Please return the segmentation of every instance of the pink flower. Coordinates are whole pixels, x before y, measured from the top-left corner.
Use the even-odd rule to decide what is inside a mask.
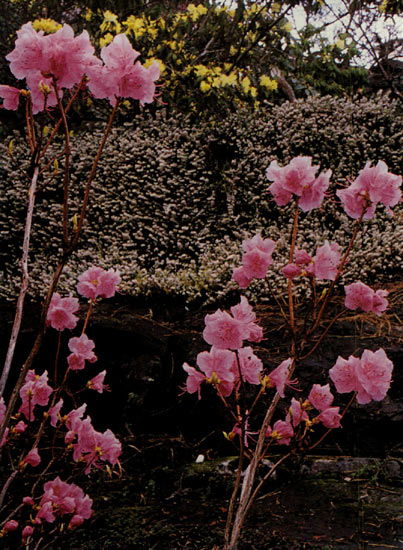
[[[270,437],[276,440],[278,444],[289,445],[290,441],[294,434],[293,427],[290,422],[286,421],[278,420],[273,424],[273,429],[269,426],[266,432],[266,437]]]
[[[329,371],[329,375],[335,386],[338,393],[348,393],[354,391],[358,391],[360,388],[357,377],[356,372],[357,367],[360,361],[361,360],[351,355],[348,360],[346,360],[340,356],[339,356],[334,366]]]
[[[0,96],[3,100],[3,107],[8,110],[16,110],[18,109],[20,90],[14,87],[6,85],[0,85]]]
[[[34,407],[37,405],[45,406],[48,404],[49,398],[53,391],[53,389],[47,384],[48,378],[48,374],[46,370],[41,376],[35,374],[35,371],[29,370],[26,376],[24,383],[19,392],[22,402],[19,411],[30,421],[35,419],[34,414]]]
[[[242,289],[243,289],[247,288],[250,284],[252,282],[253,278],[247,276],[245,270],[243,266],[239,266],[241,267],[235,268],[233,270],[232,279],[236,281]]]
[[[198,354],[196,362],[201,371],[205,374],[206,378],[219,385],[223,395],[229,395],[232,391],[235,379],[235,365],[236,357],[234,353],[226,349],[220,349],[213,346],[209,352],[205,351]]]
[[[369,397],[376,401],[381,401],[385,396],[390,386],[393,367],[393,363],[388,358],[384,350],[381,348],[375,352],[369,350],[365,350],[362,355],[361,360],[356,367],[356,373],[359,382]]]
[[[104,462],[107,461],[113,465],[118,462],[118,458],[121,453],[121,444],[110,429],[106,430],[103,434],[95,430],[92,425],[90,417],[88,417],[80,423],[77,434],[77,441],[73,446],[74,450],[73,457],[75,461],[82,459],[88,464],[84,472],[88,474],[92,466],[99,468],[103,467],[100,461]]]
[[[186,382],[185,391],[191,394],[198,392],[198,398],[201,399],[201,394],[200,389],[202,382],[206,379],[205,375],[200,372],[193,367],[190,366],[185,362],[182,367],[188,375]]]
[[[292,280],[293,279],[297,276],[298,276],[302,273],[302,269],[297,265],[290,263],[285,266],[281,270],[284,276]]]
[[[368,219],[373,217],[377,204],[381,203],[384,204],[388,212],[392,214],[391,207],[395,206],[401,199],[400,185],[402,180],[401,176],[397,176],[388,172],[387,166],[383,161],[379,161],[376,166],[371,167],[370,163],[367,163],[354,182],[346,189],[335,192],[341,200],[347,214],[351,217],[356,219],[359,218],[364,208],[366,208],[364,219]]]
[[[60,411],[63,405],[63,399],[61,398],[54,406],[49,409],[48,413],[51,420],[50,424],[54,427],[56,427],[58,420],[59,422],[60,416]]]
[[[34,531],[33,527],[29,525],[26,525],[22,531],[22,540],[25,541],[30,537],[31,537]]]
[[[311,166],[311,157],[295,157],[286,167],[280,167],[276,161],[272,161],[266,172],[267,178],[274,182],[270,185],[269,190],[278,206],[282,206],[289,203],[293,194],[299,197],[298,202],[299,207],[304,211],[308,211],[321,205],[326,191],[329,185],[329,179],[331,174],[330,170],[324,174],[320,174],[316,180],[314,176],[319,166]]]
[[[40,501],[40,509],[37,514],[36,518],[42,519],[51,523],[55,521],[56,516],[71,515],[77,514],[81,516],[85,519],[89,519],[92,514],[92,500],[83,492],[81,488],[74,484],[61,481],[57,476],[55,479],[44,484],[44,493]]]
[[[289,373],[289,369],[292,363],[292,359],[288,358],[279,365],[268,375],[271,386],[275,386],[277,391],[282,398],[284,398],[284,390],[288,380]]]
[[[24,457],[23,462],[30,465],[34,467],[38,466],[41,461],[41,458],[38,452],[38,450],[36,447],[30,450],[28,454]]]
[[[331,407],[322,411],[317,417],[320,422],[322,422],[325,427],[330,428],[336,428],[340,427],[341,416],[339,413],[340,407]]]
[[[53,326],[51,327],[57,330],[72,329],[77,325],[78,318],[73,314],[79,310],[78,298],[69,297],[63,298],[56,292],[52,296],[47,315],[47,324]]]
[[[262,361],[255,355],[251,347],[246,347],[238,350],[238,355],[239,365],[243,380],[251,384],[258,385],[260,384],[260,380],[259,373],[262,371],[263,367]],[[238,367],[235,362],[234,368],[235,370],[235,378],[239,380],[239,376]]]
[[[87,383],[87,387],[100,393],[103,393],[104,390],[109,391],[109,386],[103,384],[106,373],[106,369],[97,375],[89,381]]]
[[[86,359],[90,362],[95,362],[97,358],[93,351],[92,351],[95,345],[94,341],[89,339],[86,334],[83,334],[79,337],[74,337],[69,340],[68,347],[73,353],[69,355],[67,359],[69,366],[72,370],[80,370],[84,368]]]
[[[125,34],[118,34],[110,44],[102,48],[100,55],[105,65],[95,64],[88,68],[87,73],[90,78],[89,88],[95,98],[107,98],[113,106],[117,97],[124,97],[139,100],[141,104],[152,102],[155,94],[155,82],[159,77],[159,66],[156,61],[147,69],[143,67],[137,59],[139,53],[134,50]]]
[[[203,332],[203,338],[207,343],[220,349],[237,349],[242,347],[243,341],[245,339],[249,336],[250,331],[241,323],[226,312],[218,310],[213,314],[206,314],[205,321],[206,326]]]
[[[330,407],[331,403],[332,403],[334,398],[331,392],[330,393],[330,388],[329,384],[322,386],[318,384],[313,384],[312,388],[308,397],[308,400],[313,407],[320,411],[322,411]]]
[[[311,261],[312,263],[312,258],[305,250],[301,249],[296,249],[295,252],[295,261],[296,265],[301,266],[308,265]]]
[[[313,266],[313,274],[318,279],[322,279],[335,280],[339,263],[341,258],[340,253],[340,247],[335,243],[329,244],[327,240],[324,245],[317,248]]]
[[[293,397],[291,400],[291,405],[288,413],[286,419],[289,422],[291,422],[294,428],[300,424],[304,420],[309,419],[308,414],[303,409],[300,402]]]
[[[23,502],[25,505],[34,506],[34,502],[32,498],[33,497],[27,496],[22,498]]]
[[[257,343],[261,341],[263,337],[263,331],[261,327],[255,323],[256,319],[256,315],[253,311],[252,306],[248,302],[246,297],[242,296],[239,304],[231,307],[230,310],[232,315],[242,326],[245,332],[249,334],[244,339]]]
[[[14,432],[18,433],[19,434],[23,433],[26,429],[27,428],[27,424],[21,420],[14,426]]]
[[[365,312],[374,311],[377,315],[381,315],[383,311],[385,311],[388,306],[388,302],[385,297],[389,294],[386,290],[379,290],[376,292],[371,288],[360,281],[359,281],[344,287],[346,295],[345,301],[345,305],[347,308],[352,310],[360,308]]]
[[[15,531],[18,527],[18,522],[14,520],[9,520],[4,524],[2,529],[3,529],[4,532],[8,532]]]
[[[74,409],[66,415],[65,420],[65,424],[69,431],[67,433],[65,437],[65,441],[67,444],[72,442],[75,438],[80,428],[82,422],[83,422],[82,418],[85,412],[87,406],[85,403],[78,408],[79,409]]]
[[[115,294],[117,285],[120,283],[120,277],[119,272],[112,269],[112,268],[107,271],[99,267],[93,266],[78,277],[77,291],[82,295],[89,299],[96,299],[97,297],[106,298],[110,298]]]

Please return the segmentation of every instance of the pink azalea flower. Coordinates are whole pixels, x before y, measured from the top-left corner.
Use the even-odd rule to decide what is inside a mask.
[[[292,359],[288,358],[279,365],[268,375],[271,386],[275,386],[277,391],[282,398],[284,398],[284,392],[285,386],[288,381],[289,369],[292,363]]]
[[[251,347],[246,347],[238,350],[238,355],[239,365],[243,380],[251,384],[258,385],[260,384],[260,380],[259,373],[262,371],[263,367],[262,361],[255,355]],[[233,367],[235,371],[235,378],[239,380],[238,366],[235,364]]]
[[[159,77],[159,66],[156,61],[147,69],[143,67],[137,59],[140,53],[134,50],[125,34],[118,34],[110,44],[102,48],[101,55],[104,65],[98,64],[94,64],[88,68],[87,73],[90,78],[89,88],[95,98],[107,98],[113,106],[117,97],[139,100],[141,104],[153,102],[155,92],[155,82]]]
[[[302,269],[297,265],[290,263],[285,266],[281,270],[284,276],[292,280],[297,276],[298,276],[302,273]]]
[[[256,315],[253,311],[252,306],[248,302],[246,297],[242,296],[240,303],[230,308],[231,313],[234,318],[241,323],[244,330],[249,335],[244,338],[250,341],[257,343],[261,341],[263,337],[263,330],[260,326],[255,323],[256,319]]]
[[[31,537],[34,531],[33,527],[29,525],[28,525],[24,527],[22,531],[22,539],[24,543],[29,537]]]
[[[277,444],[289,445],[290,441],[294,434],[294,432],[292,424],[286,420],[287,421],[278,420],[273,424],[273,429],[269,426],[266,432],[266,437],[270,437],[276,440]]]
[[[75,370],[80,370],[84,368],[86,359],[90,362],[95,362],[97,358],[93,351],[92,351],[95,345],[94,341],[90,340],[84,333],[79,337],[74,337],[69,340],[68,347],[73,353],[69,355],[67,359],[70,369]]]
[[[82,459],[88,464],[84,472],[88,474],[92,466],[99,468],[103,467],[101,462],[107,461],[112,465],[116,464],[121,453],[121,444],[110,429],[106,430],[103,434],[95,430],[92,425],[90,417],[82,421],[79,427],[77,435],[77,441],[73,446],[74,450],[73,457],[75,461]]]
[[[87,383],[87,387],[96,391],[102,394],[104,390],[109,391],[109,386],[103,384],[106,373],[106,369],[97,375],[93,378]]]
[[[334,366],[329,371],[329,375],[335,386],[338,393],[348,393],[354,391],[359,391],[360,387],[356,373],[357,367],[361,360],[351,355],[348,360],[346,360],[340,356],[339,356]]]
[[[206,326],[203,332],[203,338],[207,343],[220,349],[237,349],[242,347],[243,341],[245,339],[249,336],[250,331],[241,323],[226,312],[218,310],[213,314],[206,314],[205,321]]]
[[[22,500],[25,505],[34,506],[34,501],[31,496],[26,496],[25,498],[24,496]]]
[[[341,259],[340,248],[336,243],[329,244],[327,240],[324,245],[317,248],[313,266],[313,270],[314,276],[318,279],[322,279],[335,280],[337,272],[337,269]]]
[[[325,427],[330,428],[336,428],[340,427],[341,416],[339,413],[340,407],[329,407],[321,412],[317,418],[321,422],[322,422]]]
[[[75,439],[80,428],[82,422],[82,418],[85,412],[87,406],[85,403],[77,409],[73,409],[70,413],[68,413],[64,419],[68,431],[65,437],[66,444],[70,443]]]
[[[307,265],[313,261],[312,258],[305,250],[301,249],[296,249],[295,252],[295,262],[297,266],[302,266]]]
[[[0,96],[3,100],[3,107],[8,110],[16,110],[18,109],[20,90],[14,87],[6,85],[0,85]]]
[[[375,352],[369,350],[365,350],[362,355],[361,360],[356,367],[356,373],[359,382],[371,399],[378,401],[383,400],[390,386],[393,367],[393,363],[388,358],[384,350],[381,348]]]
[[[388,172],[387,164],[380,160],[375,167],[371,167],[370,163],[367,163],[356,179],[349,188],[335,192],[341,200],[347,214],[353,218],[357,219],[361,215],[363,208],[367,208],[363,219],[368,219],[373,217],[377,204],[381,203],[384,204],[388,212],[392,214],[391,207],[395,206],[401,199],[401,193],[400,188],[402,180],[401,176],[397,176]]]
[[[379,315],[388,308],[388,302],[386,299],[388,292],[384,290],[379,290],[376,292],[371,288],[360,281],[356,282],[344,287],[346,295],[345,301],[345,305],[347,308],[352,310],[360,308],[366,312],[372,311]]]
[[[253,278],[247,276],[245,270],[243,266],[239,266],[241,267],[235,268],[233,270],[232,279],[236,281],[242,289],[246,289],[250,284],[251,283]]]
[[[293,397],[291,400],[291,405],[288,413],[286,419],[289,422],[291,422],[294,428],[300,424],[304,420],[309,419],[308,414],[303,409],[300,402]]]
[[[212,380],[219,384],[226,382],[228,383],[227,388],[232,390],[235,378],[235,373],[234,375],[236,357],[234,353],[226,349],[220,349],[213,346],[209,352],[205,351],[198,354],[196,362],[198,366],[208,379]]]
[[[14,520],[9,520],[4,524],[2,528],[4,532],[8,532],[15,531],[18,527],[18,522]]]
[[[117,285],[120,283],[120,277],[119,272],[112,269],[106,271],[102,268],[93,266],[78,277],[77,291],[82,295],[89,299],[96,299],[97,297],[106,298],[110,298],[115,294]]]
[[[14,426],[14,432],[18,433],[19,434],[23,433],[26,429],[27,428],[27,424],[25,424],[25,422],[21,420]]]
[[[23,462],[30,465],[34,467],[38,466],[41,461],[41,458],[38,452],[38,450],[36,447],[30,450],[28,454],[24,457]]]
[[[61,398],[54,406],[49,409],[48,413],[51,420],[50,422],[53,427],[57,427],[56,426],[60,418],[60,411],[63,405],[63,399]]]
[[[185,390],[191,394],[198,392],[198,398],[201,399],[201,392],[200,390],[202,382],[206,379],[205,375],[198,371],[193,367],[190,366],[185,362],[182,367],[188,375],[186,382]]]
[[[52,296],[47,315],[47,324],[52,326],[56,330],[73,329],[76,325],[79,319],[73,314],[79,310],[79,306],[78,299],[71,297],[62,298],[56,291]]]
[[[34,411],[34,407],[37,405],[46,406],[48,403],[50,395],[53,393],[53,389],[48,384],[48,374],[46,370],[41,376],[35,374],[35,371],[29,370],[26,376],[24,383],[19,392],[22,402],[19,411],[30,421],[35,420]]]
[[[83,492],[81,488],[74,484],[61,481],[57,476],[55,479],[44,484],[44,493],[39,503],[40,509],[37,514],[36,518],[43,519],[48,522],[53,523],[57,517],[73,514],[72,515],[78,514],[85,519],[89,519],[92,514],[92,500]]]
[[[267,178],[274,182],[270,185],[269,190],[278,206],[282,206],[289,203],[293,194],[299,197],[298,202],[299,207],[304,211],[308,211],[321,205],[326,191],[329,185],[330,170],[324,174],[320,174],[316,180],[314,176],[319,166],[311,166],[311,157],[295,157],[289,164],[284,167],[280,167],[276,161],[272,161],[266,172]]]
[[[329,384],[322,386],[318,384],[313,384],[312,388],[308,397],[308,400],[313,407],[320,411],[322,411],[329,408],[334,398],[331,392],[330,393],[330,388]]]

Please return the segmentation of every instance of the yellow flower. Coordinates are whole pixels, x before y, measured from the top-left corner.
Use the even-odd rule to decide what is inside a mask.
[[[262,75],[260,78],[260,84],[262,87],[266,87],[269,90],[275,90],[278,88],[278,84],[276,80],[271,79],[268,75]]]
[[[133,33],[136,39],[138,39],[146,32],[144,20],[142,18],[138,18],[133,15],[130,15],[124,23],[122,24],[126,26],[126,30],[125,32],[127,35],[130,31],[131,32]]]
[[[46,18],[48,19],[42,18],[33,21],[32,26],[36,31],[38,31],[42,30],[46,33],[53,33],[55,32],[63,26],[52,19]]]
[[[209,70],[207,67],[201,64],[199,64],[194,66],[194,69],[196,73],[196,76],[201,77],[203,77],[208,74]]]
[[[100,42],[99,40],[100,46],[101,48],[111,43],[114,37],[111,33],[107,33],[104,37],[100,38]]]
[[[152,65],[152,64],[156,60],[159,66],[160,72],[161,75],[165,70],[166,69],[165,65],[160,59],[156,58],[150,58],[146,60],[143,66],[146,68],[147,68]]]
[[[214,76],[212,83],[212,87],[218,88],[219,87],[220,87],[222,82],[220,77],[216,76],[215,78]]]
[[[101,33],[102,32],[109,31],[109,30],[113,31],[117,34],[119,34],[121,30],[121,26],[119,22],[118,23],[117,15],[108,10],[103,13],[104,19],[100,26]]]
[[[250,95],[254,98],[255,98],[257,94],[257,90],[256,87],[251,86],[249,91]]]
[[[388,2],[388,0],[383,0],[381,4],[379,5],[379,9],[378,7],[380,13],[385,13],[387,8]]]
[[[92,17],[93,13],[89,8],[87,8],[83,15],[84,18],[88,21],[90,21]]]
[[[211,85],[206,81],[202,81],[200,84],[200,88],[203,93],[209,92],[208,91],[211,89]]]
[[[159,25],[161,29],[165,29],[166,25],[165,21],[161,16],[158,20],[158,25]]]
[[[275,14],[280,12],[281,8],[281,4],[276,2],[272,4],[271,10],[273,14]]]
[[[207,8],[201,4],[200,3],[197,7],[193,4],[189,4],[186,11],[190,14],[192,21],[196,21],[198,18],[207,13]]]
[[[251,82],[248,76],[245,76],[241,81],[241,85],[245,93],[248,93],[250,89],[251,85]]]

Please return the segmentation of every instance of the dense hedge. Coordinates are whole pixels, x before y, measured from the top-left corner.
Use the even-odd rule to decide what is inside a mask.
[[[381,98],[353,103],[346,99],[314,98],[256,111],[255,115],[240,112],[220,122],[190,124],[185,117],[167,118],[137,118],[134,122],[114,130],[101,161],[92,193],[86,226],[80,248],[68,266],[62,284],[65,289],[72,289],[74,276],[92,264],[121,269],[124,290],[133,296],[160,292],[183,296],[189,301],[196,299],[211,300],[237,286],[230,281],[231,267],[239,263],[241,238],[261,230],[263,236],[280,239],[271,280],[281,285],[284,278],[278,274],[278,268],[286,262],[286,242],[289,225],[289,208],[278,209],[267,192],[266,168],[273,158],[284,164],[297,155],[309,155],[322,170],[333,169],[333,196],[337,181],[344,185],[349,177],[354,179],[366,161],[384,160],[393,173],[400,173],[402,153],[402,112],[397,104]],[[20,167],[29,162],[22,137],[15,136],[13,159],[8,156],[6,142],[0,160],[0,174],[4,188],[0,196],[0,296],[14,299],[19,283],[19,258],[24,224],[28,184]],[[371,282],[396,276],[401,268],[401,246],[403,231],[397,216],[391,218],[380,209],[378,217],[365,223],[366,228],[355,249],[346,280],[358,277]],[[37,197],[37,210],[34,218],[30,265],[32,279],[30,291],[33,295],[41,294],[54,266],[54,259],[60,248],[61,192],[62,170],[60,175],[41,189]],[[352,223],[334,200],[321,209],[301,217],[311,248],[327,239],[344,245],[351,233]],[[84,181],[102,132],[100,128],[74,135],[73,150],[71,217],[77,212]],[[263,282],[252,286],[252,292],[262,291]]]

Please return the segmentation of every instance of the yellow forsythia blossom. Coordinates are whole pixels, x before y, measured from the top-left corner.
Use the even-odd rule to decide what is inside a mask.
[[[104,19],[102,23],[101,22],[100,28],[101,32],[109,31],[113,31],[117,34],[119,34],[121,30],[121,26],[118,20],[117,15],[108,10],[107,10],[103,13]]]
[[[245,93],[248,93],[250,89],[251,85],[251,82],[248,76],[245,76],[241,81],[241,85]]]
[[[92,17],[93,13],[91,10],[92,9],[86,8],[86,10],[83,15],[84,18],[88,21],[90,21]]]
[[[253,98],[256,97],[257,93],[257,91],[256,87],[252,86],[251,85],[249,92],[250,94]]]
[[[160,73],[163,73],[166,69],[165,64],[160,59],[156,58],[148,58],[143,65],[146,68],[150,67],[154,61],[157,61],[158,65],[159,65]]]
[[[211,85],[206,81],[202,81],[200,84],[200,88],[203,93],[209,92],[208,91],[211,89]]]
[[[262,75],[260,78],[260,85],[263,87],[265,87],[270,90],[275,90],[278,88],[278,84],[276,80],[271,79],[268,75]]]
[[[99,43],[101,48],[111,43],[114,37],[111,33],[107,33],[104,37],[100,38]]]
[[[146,32],[144,20],[140,16],[139,18],[131,14],[122,24],[126,26],[125,34],[132,32],[137,40]]]
[[[193,69],[195,70],[196,76],[201,77],[202,77],[206,76],[209,72],[209,68],[201,64],[197,64],[199,65],[195,65]]]
[[[38,31],[42,30],[46,33],[53,33],[55,32],[62,27],[62,25],[51,19],[47,18],[48,19],[42,18],[33,21],[32,26],[36,31]]]
[[[208,12],[207,8],[201,4],[200,3],[197,7],[193,4],[189,4],[187,7],[187,11],[190,15],[192,20],[195,21],[200,17]]]

